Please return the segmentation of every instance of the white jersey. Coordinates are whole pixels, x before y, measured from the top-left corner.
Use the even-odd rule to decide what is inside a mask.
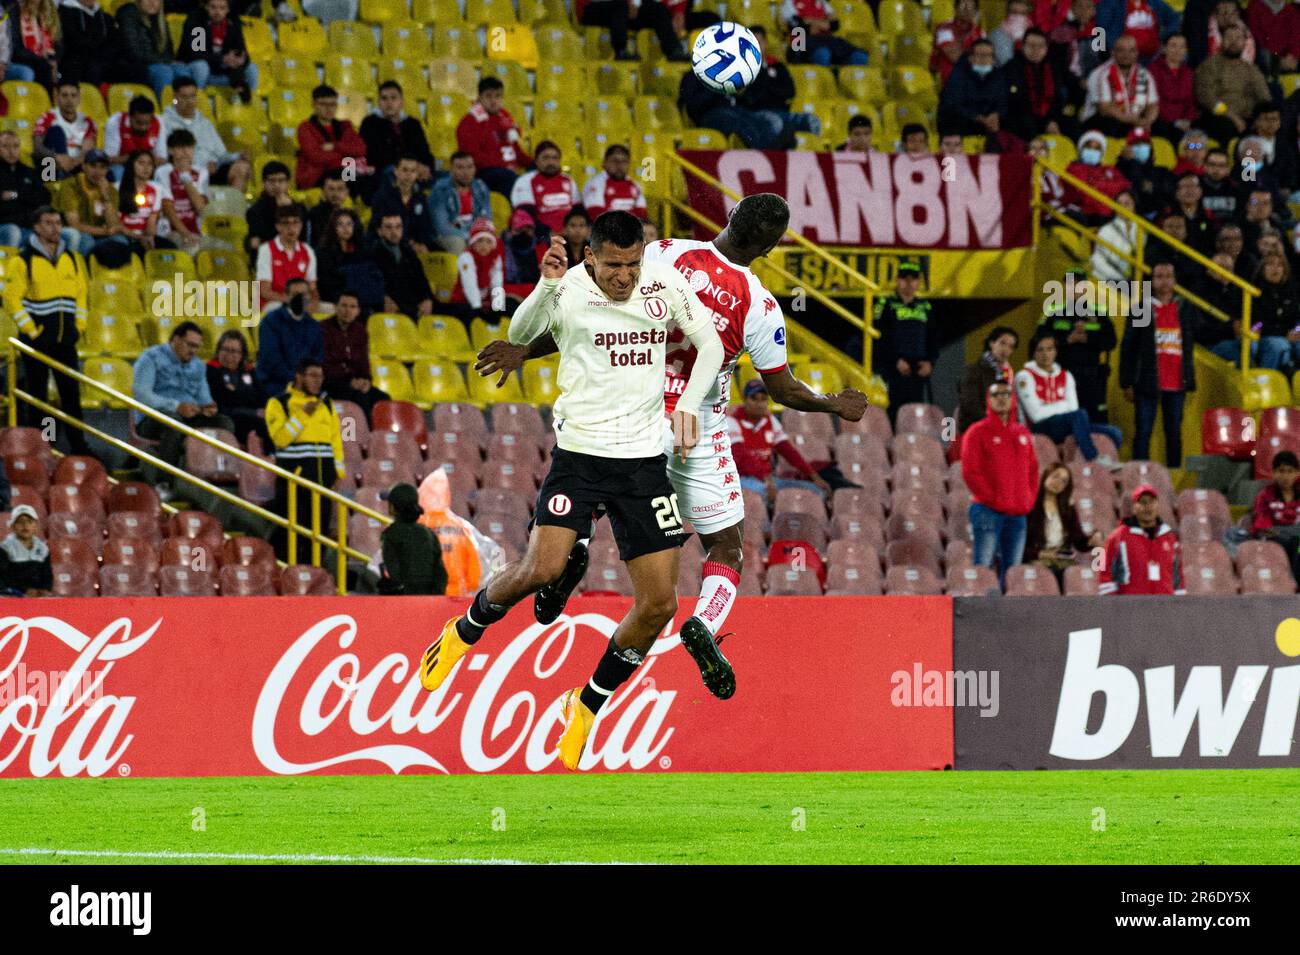
[[[701,434],[725,430],[724,419],[730,395],[730,382],[739,354],[748,350],[755,369],[761,373],[773,373],[787,367],[786,337],[783,314],[774,296],[766,290],[749,268],[731,262],[710,242],[667,238],[645,246],[644,263],[663,263],[673,266],[683,277],[713,321],[724,348],[723,365],[699,412]],[[684,390],[695,361],[696,349],[679,330],[670,329],[664,391],[666,409],[670,414]]]
[[[654,457],[663,454],[664,374],[669,322],[695,340],[714,336],[708,316],[680,274],[663,263],[644,261],[637,284],[627,302],[613,302],[596,285],[581,262],[557,280],[543,279],[517,310],[509,325],[509,341],[525,345],[549,330],[560,352],[557,385],[561,394],[553,406],[557,445],[564,450],[608,458]]]

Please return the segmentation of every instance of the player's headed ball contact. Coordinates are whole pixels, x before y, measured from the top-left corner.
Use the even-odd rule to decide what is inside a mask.
[[[758,40],[750,30],[740,24],[724,21],[706,28],[697,38],[692,50],[692,62],[694,73],[706,86],[728,95],[736,95],[753,81],[762,67],[762,57]]]

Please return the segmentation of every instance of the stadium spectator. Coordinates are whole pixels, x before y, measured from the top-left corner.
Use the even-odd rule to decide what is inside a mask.
[[[1259,325],[1258,361],[1259,366],[1283,371],[1289,379],[1300,362],[1300,298],[1294,285],[1289,264],[1284,256],[1270,255],[1263,260],[1250,280],[1261,290],[1252,310],[1252,316]]]
[[[785,64],[769,53],[766,30],[758,23],[749,28],[759,42],[761,60],[764,65],[755,78],[736,98],[737,105],[766,121],[772,129],[775,141],[784,148],[795,148],[795,133],[800,131],[820,135],[821,123],[816,115],[804,112],[792,113],[788,107],[795,94],[794,80]]]
[[[230,15],[229,0],[206,0],[201,11],[196,9],[186,18],[182,30],[178,53],[180,59],[188,64],[193,78],[200,88],[210,85],[230,85],[246,103],[258,86],[259,68],[251,62],[239,17]]]
[[[308,294],[311,309],[315,310],[318,304],[317,277],[317,258],[311,247],[300,241],[303,218],[302,208],[296,204],[277,207],[275,218],[276,238],[258,248],[255,277],[260,284],[259,289],[262,303],[281,303],[289,300],[288,283],[296,279],[305,280],[309,287]],[[281,381],[288,381],[287,373]],[[291,362],[286,371],[293,366]],[[276,393],[268,389],[269,394]]]
[[[1249,279],[1254,274],[1258,264],[1253,255],[1245,251],[1243,231],[1235,222],[1224,222],[1219,228],[1215,236],[1215,253],[1226,253],[1232,260],[1234,273],[1240,277]]]
[[[48,158],[52,158],[57,169],[57,177],[62,179],[79,171],[85,151],[96,148],[97,130],[94,121],[80,110],[81,92],[78,84],[61,79],[55,93],[55,106],[40,117],[33,128],[33,156],[39,165]]]
[[[469,153],[459,150],[450,156],[450,175],[439,178],[433,185],[428,201],[432,212],[435,244],[444,251],[458,254],[464,250],[472,222],[477,219],[491,218],[490,192],[486,183],[477,177],[474,159]]]
[[[835,35],[839,29],[839,20],[829,0],[784,0],[779,10],[780,23],[791,31],[790,62],[807,62],[822,66],[865,65],[869,62],[868,53],[844,39]],[[797,48],[794,39],[798,30],[802,30],[803,48]]]
[[[1110,137],[1125,138],[1134,127],[1150,127],[1160,113],[1156,83],[1148,70],[1139,63],[1137,43],[1133,36],[1125,35],[1115,40],[1112,58],[1098,66],[1089,74],[1087,81],[1087,96],[1080,119],[1091,128],[1098,129]]]
[[[32,212],[32,237],[17,255],[10,255],[5,261],[6,277],[2,294],[4,310],[17,326],[20,339],[45,356],[73,368],[79,368],[76,344],[87,317],[88,283],[84,270],[79,266],[71,248],[61,240],[63,222],[57,209],[42,205]],[[52,372],[48,364],[24,354],[22,364],[28,393],[40,396],[47,395],[49,376],[53,373],[61,410],[75,420],[83,420],[80,386],[76,380],[59,372]],[[46,413],[27,404],[21,408],[20,418],[26,426],[43,427]],[[83,430],[72,426],[66,430],[74,454],[90,454]]]
[[[1045,224],[1053,220],[1046,207],[1059,212],[1064,211],[1067,195],[1064,183],[1058,174],[1049,168],[1041,168],[1039,175],[1040,200],[1044,208],[1041,214],[1041,222]],[[1029,143],[1028,152],[1031,157],[1041,160],[1050,160],[1050,152],[1047,141],[1043,136],[1036,136]],[[1013,106],[1013,116],[1016,111]]]
[[[1246,62],[1255,63],[1258,50],[1255,40],[1243,20],[1237,0],[1214,0],[1212,14],[1206,28],[1206,55],[1211,57],[1222,50],[1224,33],[1231,27],[1241,29],[1244,37],[1242,57]]]
[[[1100,281],[1128,280],[1133,275],[1133,264],[1128,260],[1134,256],[1145,240],[1135,222],[1123,216],[1117,214],[1098,231],[1098,239],[1091,256],[1090,265],[1093,278]],[[1135,200],[1131,191],[1123,190],[1115,198],[1116,204],[1131,212],[1135,211]]]
[[[582,206],[574,206],[565,217],[562,234],[565,240],[568,267],[572,268],[585,260],[585,253],[589,243],[593,219]]]
[[[199,357],[204,345],[204,333],[193,321],[184,321],[174,327],[168,343],[155,345],[145,350],[133,365],[132,394],[136,401],[193,428],[219,428],[234,432],[235,424],[219,411],[209,389],[205,365]],[[136,411],[136,431],[143,438],[160,442],[152,455],[175,467],[183,467],[185,434],[148,416]],[[175,488],[169,475],[157,473],[153,467],[145,467],[146,472],[164,498],[169,497],[168,488]]]
[[[1234,165],[1233,183],[1238,193],[1236,216],[1239,222],[1245,220],[1249,214],[1248,201],[1255,194],[1263,195],[1268,205],[1266,218],[1273,215],[1273,195],[1281,197],[1280,205],[1285,205],[1285,196],[1290,190],[1284,191],[1273,168],[1267,163],[1265,142],[1257,136],[1249,135],[1238,139],[1236,150],[1237,156]]]
[[[509,197],[513,206],[530,205],[536,207],[538,220],[554,232],[560,231],[569,209],[580,201],[577,186],[572,178],[561,170],[562,155],[559,146],[548,140],[544,140],[535,146],[535,169],[525,172],[515,181]]]
[[[837,147],[837,151],[872,153],[873,149],[873,123],[869,116],[861,113],[848,119],[846,141]]]
[[[1202,192],[1201,205],[1209,218],[1216,220],[1230,220],[1236,215],[1238,203],[1238,191],[1231,175],[1231,165],[1226,149],[1214,148],[1207,151],[1205,162],[1206,171],[1200,182]]]
[[[97,86],[112,81],[144,83],[148,77],[147,70],[121,57],[115,22],[96,0],[64,0],[59,6],[59,14],[63,44],[59,62],[60,80]]]
[[[1153,265],[1158,262],[1168,262],[1172,264],[1177,275],[1190,276],[1197,273],[1191,258],[1171,246],[1161,242],[1150,243],[1146,251],[1147,263]],[[1187,244],[1187,223],[1182,213],[1173,208],[1166,210],[1155,222],[1165,232],[1181,243]]]
[[[1247,249],[1256,250],[1261,237],[1267,234],[1282,232],[1282,224],[1274,213],[1274,194],[1262,187],[1246,193],[1244,206],[1245,214],[1240,226]]]
[[[1196,290],[1199,297],[1231,317],[1230,323],[1207,319],[1200,327],[1197,341],[1223,360],[1239,364],[1241,353],[1241,289],[1216,270],[1205,269],[1201,282]],[[1210,258],[1222,268],[1231,273],[1233,266],[1233,258],[1225,253],[1216,253]],[[1251,341],[1249,348],[1252,365],[1260,361],[1259,341]],[[1274,363],[1281,361],[1279,356],[1269,358]]]
[[[412,246],[404,238],[401,215],[391,214],[382,217],[372,252],[373,259],[383,275],[385,293],[384,310],[416,317],[432,314],[433,295],[420,261]]]
[[[1049,57],[1057,76],[1066,87],[1068,104],[1076,109],[1082,109],[1088,93],[1087,79],[1104,58],[1095,46],[1093,33],[1095,9],[1095,0],[1071,0],[1069,11],[1064,20],[1047,30],[1049,41]]]
[[[1176,187],[1176,181],[1170,170],[1155,163],[1150,133],[1143,127],[1133,128],[1128,135],[1125,147],[1116,163],[1116,168],[1130,183],[1130,190],[1135,201],[1135,209],[1142,217],[1151,220],[1171,205]]]
[[[1159,105],[1157,118],[1152,125],[1152,132],[1176,145],[1192,126],[1198,113],[1193,86],[1194,74],[1187,62],[1187,40],[1182,34],[1174,33],[1163,42],[1162,55],[1150,62],[1149,71],[1156,86]]]
[[[262,171],[262,192],[246,211],[245,216],[249,229],[247,243],[250,251],[259,251],[261,245],[276,237],[276,220],[280,209],[295,205],[289,186],[290,172],[285,164],[277,160],[271,160],[264,164]]]
[[[705,85],[693,72],[689,70],[683,73],[679,87],[678,104],[685,112],[693,125],[717,130],[725,135],[736,134],[749,149],[778,149],[779,138],[768,121],[740,105],[737,97],[725,95]]]
[[[1180,14],[1162,0],[1098,0],[1096,19],[1096,26],[1103,31],[1102,35],[1109,38],[1130,37],[1136,42],[1138,55],[1143,62],[1151,61],[1159,51],[1161,39],[1172,35],[1180,25]]]
[[[1212,137],[1226,143],[1246,130],[1247,121],[1258,105],[1272,99],[1265,77],[1256,66],[1242,55],[1247,42],[1244,26],[1234,24],[1223,31],[1221,48],[1196,69],[1194,88],[1201,114],[1198,124]]]
[[[468,521],[451,510],[450,484],[445,469],[439,467],[432,470],[422,481],[419,488],[419,503],[423,513],[419,523],[436,533],[441,546],[442,561],[448,577],[445,595],[467,597],[476,593],[481,578],[504,562],[504,555],[501,547],[480,532]]]
[[[20,0],[9,12],[5,26],[9,34],[11,55],[10,64],[4,78],[38,83],[52,93],[59,75],[59,58],[63,47],[60,17],[54,0]]]
[[[679,37],[686,36],[689,32],[709,26],[721,21],[719,14],[711,10],[694,10],[694,0],[664,0],[665,5],[668,9],[672,20],[673,28]]]
[[[1281,108],[1275,103],[1271,101],[1258,104],[1250,120],[1250,134],[1260,141],[1263,151],[1262,158],[1265,164],[1271,167],[1276,163],[1278,154],[1277,150],[1278,136],[1282,126],[1282,117]]]
[[[964,147],[963,136],[959,133],[946,130],[941,126],[939,130],[939,149],[937,154],[940,158],[947,157],[955,157],[964,155]]]
[[[1078,143],[1078,158],[1067,166],[1067,172],[1084,182],[1095,190],[1114,200],[1121,192],[1129,189],[1131,184],[1115,166],[1104,164],[1106,137],[1100,131],[1090,130],[1080,136]],[[1093,197],[1083,194],[1072,186],[1067,186],[1067,204],[1085,224],[1095,227],[1101,226],[1110,220],[1113,214],[1109,208]]]
[[[1071,0],[1035,0],[1033,11],[1033,21],[1034,25],[1045,32],[1050,32],[1067,21],[1071,8]]]
[[[168,136],[166,147],[170,161],[156,169],[155,180],[162,192],[162,217],[159,224],[159,235],[168,238],[193,256],[201,248],[227,248],[222,240],[202,234],[201,217],[208,203],[209,179],[207,169],[195,164],[196,143],[193,133],[179,128]]]
[[[473,224],[468,247],[457,256],[458,278],[450,302],[467,322],[475,315],[487,316],[502,313],[506,310],[504,292],[505,277],[504,256],[491,219],[480,219]]]
[[[488,185],[489,189],[509,198],[519,170],[531,164],[532,160],[523,149],[520,132],[512,116],[504,107],[504,83],[495,76],[483,76],[478,83],[478,98],[458,124],[456,129],[457,149],[470,154],[474,161],[478,176]],[[608,3],[614,3],[618,0],[604,0]]]
[[[1201,206],[1204,193],[1201,183],[1201,177],[1190,171],[1178,177],[1175,193],[1175,209],[1182,214],[1185,222],[1187,244],[1204,255],[1213,254],[1216,222],[1211,214]]]
[[[420,523],[422,512],[416,487],[408,483],[398,483],[388,490],[386,497],[393,522],[381,533],[382,574],[378,587],[380,593],[391,595],[442,595],[446,592],[448,575],[443,563],[441,542],[434,532]]]
[[[282,468],[317,485],[330,489],[345,472],[341,424],[331,399],[322,393],[324,374],[319,356],[299,358],[293,367],[292,381],[272,394],[266,405],[265,420],[275,448],[275,462]],[[291,490],[289,480],[277,476],[275,497],[270,510],[288,519],[290,494],[295,494],[296,525],[311,528],[311,491],[297,483]],[[280,559],[289,560],[289,533],[278,527],[273,537]],[[310,538],[297,536],[295,559],[304,559],[310,552]],[[261,351],[259,347],[259,369],[261,365]]]
[[[1185,593],[1181,562],[1181,551],[1177,534],[1160,518],[1158,491],[1147,483],[1135,488],[1132,493],[1133,515],[1120,523],[1105,540],[1099,590],[1102,595],[1169,595]]]
[[[1121,463],[1109,456],[1100,454],[1092,438],[1093,433],[1105,435],[1119,449],[1123,439],[1120,429],[1111,425],[1091,422],[1086,412],[1080,409],[1074,376],[1055,362],[1058,349],[1054,333],[1041,331],[1030,343],[1031,360],[1015,377],[1018,403],[1032,432],[1045,435],[1058,445],[1072,435],[1084,459],[1111,470],[1119,470]]]
[[[929,65],[931,73],[939,73],[940,84],[945,86],[959,60],[971,49],[975,41],[983,37],[982,28],[978,25],[979,9],[977,0],[958,0],[954,7],[953,19],[940,24],[935,28]]]
[[[1250,0],[1246,8],[1246,26],[1251,35],[1258,38],[1261,46],[1269,55],[1276,72],[1283,73],[1295,72],[1300,64],[1300,11],[1291,0]]]
[[[514,210],[509,221],[507,230],[502,235],[507,284],[522,285],[535,285],[540,279],[540,262],[545,249],[549,247],[550,231],[538,225],[530,207],[525,206]]]
[[[367,325],[363,319],[360,299],[350,291],[344,291],[338,297],[335,314],[321,323],[324,342],[324,389],[334,398],[353,402],[361,408],[369,423],[374,406],[377,402],[390,400],[388,393],[374,386],[370,367]]]
[[[660,237],[658,226],[651,220],[645,220],[643,223],[643,231],[644,243],[648,245],[654,242],[659,241]]]
[[[1070,468],[1061,462],[1048,465],[1041,475],[1036,502],[1027,519],[1025,553],[1028,562],[1049,568],[1063,586],[1064,571],[1076,563],[1076,558],[1101,545],[1104,536],[1097,530],[1090,535],[1082,528],[1073,501],[1073,480]]]
[[[156,117],[153,101],[144,95],[131,98],[127,110],[112,114],[106,122],[104,133],[104,150],[109,158],[111,179],[116,182],[121,179],[124,164],[131,153],[142,150],[165,158],[161,121]]]
[[[0,457],[0,512],[11,510],[11,500],[12,488],[5,472],[4,462],[2,457]]]
[[[992,45],[987,39],[978,39],[971,45],[970,52],[955,65],[941,92],[938,110],[939,125],[962,135],[982,135],[995,138],[1003,126],[1008,107],[1008,93],[1006,79],[1002,68],[994,66]]]
[[[30,598],[48,596],[53,586],[53,576],[49,545],[37,535],[39,525],[37,512],[31,505],[21,504],[8,515],[9,533],[0,544],[0,595]]]
[[[134,0],[117,8],[115,16],[120,38],[120,53],[136,72],[143,72],[159,101],[166,87],[173,87],[177,78],[194,76],[190,64],[179,62],[167,23],[162,0]]]
[[[962,439],[961,456],[962,477],[971,493],[969,512],[974,563],[991,568],[997,559],[1000,584],[1004,587],[1007,569],[1021,562],[1025,548],[1027,517],[1035,503],[1038,487],[1038,469],[1030,432],[1017,421],[1012,386],[1009,381],[998,379],[988,388],[987,417],[969,427]]]
[[[1177,159],[1173,171],[1174,176],[1181,178],[1184,174],[1191,173],[1199,177],[1204,174],[1204,161],[1206,153],[1209,147],[1208,138],[1203,130],[1194,128],[1188,130],[1178,142]]]
[[[336,119],[338,104],[338,92],[326,83],[312,90],[313,115],[297,127],[298,152],[295,178],[299,190],[318,187],[325,171],[332,169],[346,170],[345,180],[353,194],[368,198],[374,191],[373,170],[367,160],[365,142],[347,119]]]
[[[936,324],[932,319],[932,302],[917,298],[922,274],[916,263],[904,262],[898,267],[894,294],[876,299],[874,305],[874,325],[881,333],[874,351],[876,370],[886,381],[889,394],[889,413],[892,424],[902,404],[926,401],[934,364],[938,358],[938,340]]]
[[[1003,21],[989,35],[989,39],[993,46],[995,63],[999,66],[1006,66],[1021,48],[1024,37],[1032,24],[1031,18],[1033,6],[1030,0],[1009,0]],[[1046,52],[1046,45],[1044,41],[1044,55]]]
[[[329,170],[323,176],[320,187],[321,201],[311,208],[307,214],[305,228],[305,240],[320,256],[320,244],[325,240],[327,224],[336,210],[353,210],[354,204],[340,170]]]
[[[141,150],[132,153],[126,158],[125,169],[118,191],[118,214],[126,234],[144,250],[175,247],[170,239],[158,237],[157,232],[162,212],[162,188],[153,181],[157,167],[154,157],[150,152]]]
[[[814,488],[824,495],[830,494],[830,485],[813,464],[805,460],[770,410],[766,386],[761,379],[755,378],[744,384],[742,405],[731,410],[727,423],[732,445],[732,452],[742,487],[765,496],[769,502],[774,501],[778,490],[785,488]],[[773,474],[773,454],[779,454],[802,476],[802,480],[777,478]],[[825,466],[829,462],[818,462]]]
[[[163,143],[175,132],[184,129],[195,137],[195,164],[208,172],[211,184],[228,185],[240,191],[246,191],[252,177],[252,166],[247,155],[239,152],[228,152],[213,123],[198,110],[198,87],[193,79],[181,75],[174,83],[172,104],[166,107],[162,115],[160,136]],[[273,233],[273,220],[268,220],[268,239]],[[287,172],[285,183],[287,189]]]
[[[92,149],[86,154],[84,163],[79,173],[59,184],[54,199],[54,207],[62,213],[68,227],[77,233],[76,250],[84,256],[100,252],[104,242],[126,242],[126,230],[118,216],[119,193],[108,177],[108,156],[100,150]]]
[[[297,367],[302,360],[311,359],[319,363],[324,359],[324,338],[320,323],[310,314],[309,286],[306,278],[296,277],[288,280],[284,289],[284,303],[263,315],[258,328],[258,350],[256,364],[256,372],[258,383],[267,395],[276,395],[283,391],[293,379]]]
[[[375,264],[363,237],[364,230],[358,215],[352,208],[335,209],[322,231],[322,236],[317,248],[318,260],[318,291],[323,302],[336,303],[340,295],[346,291],[354,294],[363,308],[368,311],[382,310],[384,296],[383,275]]]
[[[932,155],[930,147],[928,130],[921,123],[909,123],[904,125],[900,133],[901,153],[917,160],[928,160]]]
[[[1039,331],[1052,331],[1056,337],[1060,364],[1074,376],[1080,405],[1093,423],[1108,423],[1106,408],[1106,383],[1111,370],[1105,359],[1118,344],[1113,319],[1105,313],[1105,304],[1100,289],[1089,283],[1080,270],[1075,270],[1075,301],[1072,308],[1049,309],[1039,323]],[[1097,291],[1091,306],[1086,297],[1090,290]]]
[[[1176,278],[1172,264],[1160,263],[1153,267],[1151,315],[1130,315],[1120,349],[1119,384],[1127,400],[1135,405],[1135,430],[1132,455],[1135,460],[1149,460],[1150,440],[1158,410],[1162,419],[1167,465],[1171,468],[1182,467],[1182,422],[1186,394],[1197,389],[1193,354],[1197,331],[1197,318],[1193,307],[1174,293]]]
[[[582,202],[592,220],[606,211],[628,211],[644,221],[647,217],[645,196],[636,180],[629,177],[630,153],[626,146],[615,144],[607,148],[604,155],[602,171],[592,176],[585,185],[582,192]]]
[[[1271,463],[1272,481],[1259,489],[1252,506],[1251,517],[1251,532],[1255,537],[1276,541],[1287,554],[1293,575],[1300,579],[1300,496],[1297,492],[1296,483],[1300,473],[1300,460],[1293,451],[1283,450],[1274,454]]]
[[[243,333],[235,329],[230,329],[222,333],[217,342],[214,358],[207,363],[206,374],[209,392],[219,411],[233,422],[233,431],[241,444],[247,445],[250,434],[256,433],[261,440],[263,452],[269,451],[272,444],[265,423],[266,396],[257,382],[255,368],[249,360],[248,345]]]
[[[964,435],[969,428],[987,415],[987,395],[989,387],[997,380],[1012,381],[1014,373],[1009,362],[1018,346],[1019,335],[1008,326],[995,326],[986,336],[981,357],[963,370],[958,386],[959,404],[957,419],[959,435]]]
[[[25,247],[31,235],[30,222],[35,209],[50,202],[50,192],[33,167],[21,162],[21,143],[13,130],[0,130],[0,245],[16,248]],[[62,233],[63,242],[74,248],[78,238],[74,231],[65,228]]]
[[[1020,47],[1004,66],[1007,93],[1006,128],[1027,143],[1044,134],[1058,135],[1068,128],[1073,128],[1072,122],[1064,113],[1068,91],[1048,59],[1048,45],[1046,34],[1032,26],[1025,31]]]
[[[365,153],[368,163],[383,177],[387,177],[389,170],[404,156],[411,156],[417,161],[419,183],[427,183],[432,179],[434,160],[429,147],[424,129],[418,118],[405,114],[403,89],[399,84],[391,79],[380,84],[377,96],[378,109],[362,120],[359,133],[365,144]]]
[[[397,215],[402,218],[404,235],[418,254],[423,254],[436,247],[433,215],[430,200],[418,185],[419,161],[413,156],[402,156],[394,167],[392,180],[384,183],[375,193],[371,201],[372,212],[370,234],[372,239],[377,230],[379,222],[386,216]]]
[[[576,0],[574,11],[577,22],[582,25],[608,27],[610,31],[610,40],[616,60],[636,60],[639,56],[627,49],[629,30],[654,30],[665,58],[672,62],[687,62],[690,58],[674,28],[672,15],[666,5],[658,0],[643,0],[635,9],[623,0]]]

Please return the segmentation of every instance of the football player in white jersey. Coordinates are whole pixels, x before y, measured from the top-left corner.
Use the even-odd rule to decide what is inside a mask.
[[[562,575],[578,537],[587,537],[596,512],[609,513],[618,549],[634,586],[634,605],[617,628],[588,685],[567,692],[562,701],[564,729],[556,748],[566,768],[577,769],[598,709],[630,677],[677,610],[676,585],[681,546],[686,536],[677,499],[666,473],[663,382],[670,321],[676,325],[699,352],[682,398],[687,404],[671,413],[672,451],[687,457],[699,441],[697,410],[714,386],[722,364],[723,347],[712,321],[679,272],[662,262],[644,263],[641,221],[627,211],[612,211],[597,218],[582,262],[568,269],[563,238],[555,236],[542,264],[542,279],[512,317],[508,338],[523,347],[545,333],[561,353],[553,420],[557,445],[537,500],[529,543],[524,557],[493,574],[464,615],[451,618],[422,658],[420,681],[431,692],[439,688],[468,649],[516,603]]]
[[[664,239],[647,247],[645,261],[665,261],[683,275],[713,321],[723,343],[724,359],[718,377],[699,409],[701,441],[687,457],[669,459],[668,473],[684,515],[698,533],[706,552],[699,603],[681,629],[681,640],[700,668],[707,689],[725,700],[735,691],[735,672],[717,647],[719,631],[735,600],[743,567],[743,498],[727,432],[726,417],[730,383],[738,355],[747,350],[772,399],[793,410],[832,413],[852,422],[861,419],[868,404],[865,394],[852,388],[833,395],[820,395],[793,377],[787,365],[784,319],[775,298],[763,287],[748,266],[774,249],[788,225],[789,209],[782,197],[768,193],[746,197],[733,208],[726,228],[710,242]],[[556,619],[586,571],[586,546],[580,538],[560,579],[537,591],[534,614],[541,623]],[[527,359],[547,354],[554,349],[544,335],[525,348],[498,341],[487,345],[475,366],[482,376],[513,371]],[[679,332],[670,336],[665,378],[666,408],[679,408],[688,374],[692,382],[697,353]]]

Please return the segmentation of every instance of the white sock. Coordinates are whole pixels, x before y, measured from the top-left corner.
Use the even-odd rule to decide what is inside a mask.
[[[707,561],[702,566],[703,578],[700,597],[693,614],[709,628],[711,634],[716,636],[734,604],[738,591],[739,575],[733,568],[717,562]]]

